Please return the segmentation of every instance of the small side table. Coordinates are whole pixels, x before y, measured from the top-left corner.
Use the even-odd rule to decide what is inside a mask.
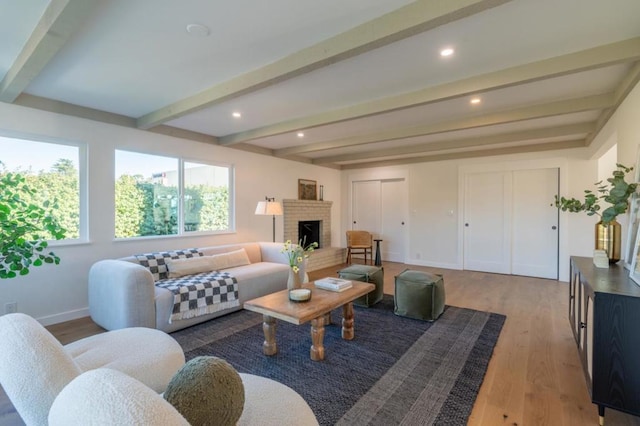
[[[380,251],[380,242],[384,240],[380,239],[374,239],[374,240],[376,243],[376,249],[375,262],[375,266],[380,266],[382,265]]]

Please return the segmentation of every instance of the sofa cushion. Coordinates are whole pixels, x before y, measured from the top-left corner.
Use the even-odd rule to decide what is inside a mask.
[[[209,272],[215,269],[213,260],[211,256],[202,256],[198,257],[173,259],[165,259],[169,274],[169,278],[176,278],[188,275],[196,274],[204,272]]]
[[[290,267],[288,265],[279,263],[261,262],[240,267],[232,268],[225,271],[234,276],[238,280],[239,286],[239,298],[241,302],[285,289]]]
[[[244,248],[240,248],[242,249],[232,251],[225,253],[208,256],[211,258],[212,270],[219,270],[226,269],[234,267],[242,266],[251,264],[251,263]]]
[[[193,248],[182,250],[139,254],[134,256],[140,265],[148,269],[152,274],[155,282],[162,279],[167,279],[169,275],[166,263],[166,259],[173,259],[190,258],[204,255],[197,249]]]

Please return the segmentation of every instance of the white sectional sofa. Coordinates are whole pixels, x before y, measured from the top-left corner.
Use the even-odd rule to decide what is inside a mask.
[[[171,332],[241,309],[244,302],[253,298],[286,289],[289,269],[287,256],[281,252],[283,244],[279,243],[255,242],[198,248],[194,257],[206,257],[206,259],[178,261],[170,261],[164,270],[173,268],[177,271],[189,271],[189,264],[193,264],[202,269],[202,262],[213,261],[220,272],[229,274],[237,280],[237,301],[235,305],[214,312],[185,319],[171,319],[174,308],[174,293],[167,289],[157,286],[159,274],[152,274],[157,271],[144,266],[140,263],[142,256],[131,256],[115,260],[104,260],[94,263],[89,274],[89,308],[92,319],[99,325],[108,330],[130,327],[149,327]],[[189,274],[179,278],[190,278]],[[242,254],[242,249],[246,254],[245,258]],[[300,273],[304,276],[304,270]]]

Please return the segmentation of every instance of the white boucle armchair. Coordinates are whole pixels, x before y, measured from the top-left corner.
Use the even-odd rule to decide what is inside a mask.
[[[50,410],[48,421],[49,426],[75,426],[98,425],[185,426],[190,425],[181,414],[167,401],[140,382],[122,373],[108,369],[97,369],[80,375],[67,385],[56,398]],[[245,396],[244,408],[236,426],[317,426],[318,422],[315,415],[307,403],[297,392],[285,385],[270,379],[254,375],[241,373]],[[216,419],[212,418],[210,424],[216,424]]]
[[[131,328],[107,332],[89,337],[64,346],[35,319],[22,313],[0,316],[0,383],[20,416],[27,425],[46,425],[50,408],[54,400],[66,385],[84,372],[104,367],[120,371],[144,384],[156,392],[163,392],[173,376],[185,363],[183,350],[172,337],[161,331],[148,328]]]

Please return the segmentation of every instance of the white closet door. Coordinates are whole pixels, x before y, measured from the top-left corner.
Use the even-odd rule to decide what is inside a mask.
[[[463,264],[464,269],[488,272],[509,274],[511,269],[511,235],[510,231],[511,179],[511,172],[488,172],[486,173],[470,173],[465,175],[464,214],[463,234],[464,242]]]
[[[379,238],[383,240],[381,243],[381,254],[382,260],[401,262],[405,262],[405,230],[407,226],[408,199],[407,194],[406,183],[404,179],[382,181],[381,188],[381,193],[382,229]]]
[[[558,168],[550,169],[522,170],[513,171],[513,225],[512,254],[512,274],[554,279],[558,279],[558,210],[554,205],[554,195],[558,193]]]
[[[350,228],[352,230],[364,230],[373,234],[377,237],[380,231],[380,214],[381,192],[380,181],[357,181],[353,182],[353,187],[352,222]]]
[[[383,261],[405,262],[405,255],[408,209],[407,183],[405,179],[389,179],[387,180],[356,181],[352,182],[352,217],[350,229],[366,230],[372,233],[374,237],[382,239],[381,248],[381,257]]]

